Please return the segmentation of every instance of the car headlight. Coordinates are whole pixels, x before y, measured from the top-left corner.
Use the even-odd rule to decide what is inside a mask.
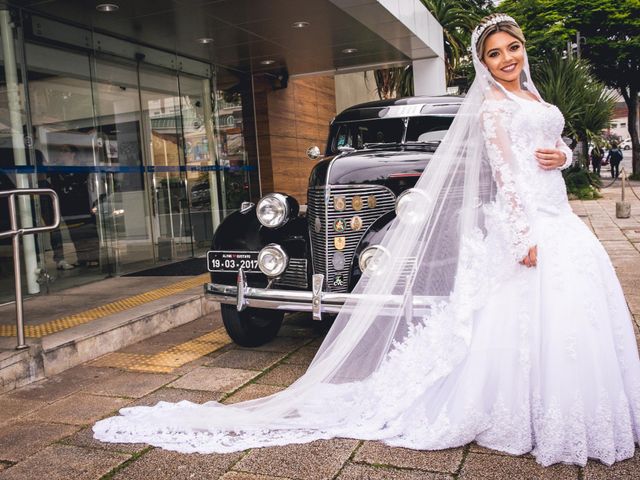
[[[411,188],[404,191],[396,200],[395,211],[400,220],[412,223],[417,223],[423,220],[430,210],[430,206],[431,200],[427,194],[422,190],[415,188]]]
[[[266,227],[273,228],[277,228],[285,224],[289,219],[298,214],[299,205],[294,198],[280,193],[270,193],[261,198],[256,205],[256,214],[260,223]]]
[[[365,248],[360,254],[359,259],[359,267],[362,272],[367,275],[378,275],[382,273],[390,262],[391,258],[390,252],[384,247],[380,245],[374,245]]]
[[[258,254],[258,266],[263,273],[269,277],[278,277],[284,272],[288,264],[289,259],[286,253],[279,244],[272,243],[264,247]]]

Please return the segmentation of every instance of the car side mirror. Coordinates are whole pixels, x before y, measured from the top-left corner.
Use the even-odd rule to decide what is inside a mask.
[[[306,151],[306,156],[311,160],[316,160],[322,157],[322,155],[319,147],[314,145],[314,146],[309,147]]]

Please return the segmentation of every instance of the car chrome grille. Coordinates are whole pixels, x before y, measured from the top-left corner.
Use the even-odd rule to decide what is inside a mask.
[[[325,209],[325,198],[326,188],[321,187],[309,188],[307,202],[307,216],[311,241],[312,259],[314,273],[322,273],[325,277],[324,290],[334,292],[347,292],[349,288],[349,275],[356,248],[369,227],[382,215],[394,209],[395,205],[395,196],[392,191],[383,186],[375,185],[344,185],[340,186],[328,186],[328,203]],[[342,250],[345,258],[345,268],[339,272],[334,269],[332,262],[333,255],[337,250],[333,239],[340,236],[345,236],[345,246]],[[337,211],[334,206],[334,200],[336,196],[345,196],[346,206],[343,211]],[[362,229],[355,231],[350,228],[350,221],[357,214],[362,220]],[[362,200],[362,208],[358,211],[354,210],[351,199],[356,196],[360,196]],[[336,219],[342,219],[345,223],[345,228],[343,232],[336,232],[334,226]],[[340,285],[334,284],[337,274],[343,274],[344,283]],[[375,197],[376,204],[375,208],[370,208],[367,201],[369,196]],[[316,232],[316,220],[320,221],[320,230]]]
[[[307,275],[307,259],[291,258],[287,267],[287,268],[280,278],[273,282],[275,286],[282,286],[297,287],[306,289],[308,288]]]

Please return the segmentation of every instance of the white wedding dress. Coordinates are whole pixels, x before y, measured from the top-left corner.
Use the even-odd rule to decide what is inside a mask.
[[[302,380],[268,399],[228,407],[214,402],[199,405],[187,402],[121,409],[121,415],[98,422],[94,428],[96,439],[112,442],[143,442],[179,452],[222,452],[340,437],[380,440],[390,445],[419,449],[445,449],[475,441],[482,446],[515,454],[533,453],[541,465],[563,462],[585,465],[589,456],[608,464],[631,457],[640,436],[640,364],[633,328],[623,293],[606,252],[582,221],[571,211],[560,170],[541,170],[533,154],[536,147],[555,147],[570,152],[560,139],[564,118],[555,106],[531,100],[499,98],[485,100],[481,114],[485,144],[498,191],[494,201],[485,206],[486,234],[476,231],[464,241],[456,286],[448,304],[436,305],[430,320],[414,325],[401,340],[396,340],[379,366],[363,379],[331,383]],[[538,266],[531,269],[519,264],[531,245],[538,246]],[[462,348],[438,326],[448,323],[467,339],[467,348]],[[323,368],[324,358],[316,358],[306,377]],[[469,322],[456,323],[461,310],[467,311]],[[286,411],[277,412],[279,405],[288,405]]]

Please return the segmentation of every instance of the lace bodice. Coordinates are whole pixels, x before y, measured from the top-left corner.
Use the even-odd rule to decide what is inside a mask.
[[[557,148],[565,153],[567,160],[562,168],[571,164],[571,151],[560,137],[564,124],[564,119],[557,106],[530,100],[516,98],[488,100],[483,104],[481,116],[487,154],[498,190],[495,203],[489,206],[486,212],[491,220],[508,238],[513,257],[518,260],[522,259],[536,242],[535,230],[532,225],[538,215],[556,215],[570,210],[564,182],[560,169],[544,170],[538,164],[535,155],[536,148]]]

